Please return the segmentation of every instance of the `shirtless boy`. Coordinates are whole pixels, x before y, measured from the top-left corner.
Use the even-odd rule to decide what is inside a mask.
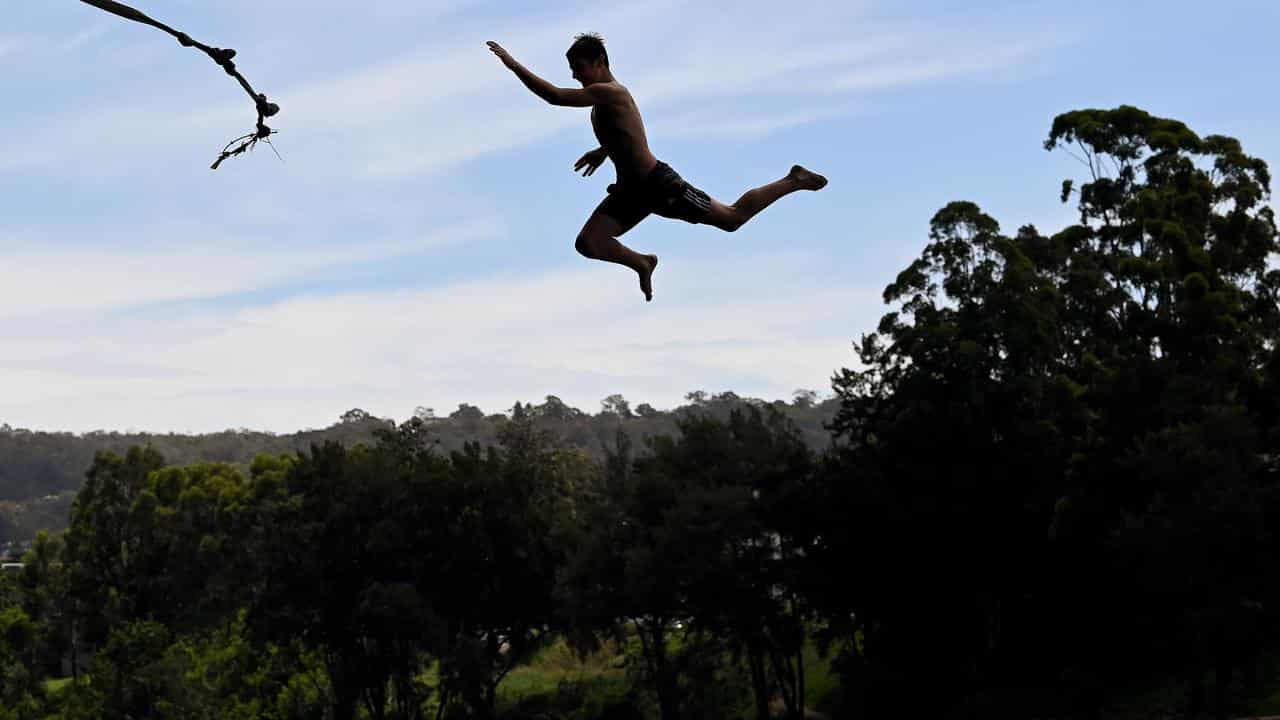
[[[581,84],[583,89],[559,88],[526,69],[496,42],[488,41],[488,48],[536,95],[554,105],[576,107],[592,106],[591,124],[601,146],[584,154],[573,167],[589,177],[607,158],[612,159],[618,177],[615,183],[608,186],[608,194],[591,215],[576,238],[575,248],[586,257],[625,265],[637,272],[646,301],[652,300],[651,276],[658,263],[657,255],[636,253],[617,239],[651,213],[696,224],[707,224],[731,232],[781,197],[797,190],[819,190],[827,184],[827,179],[795,164],[784,178],[746,192],[732,205],[724,205],[682,179],[674,170],[651,154],[639,110],[629,91],[612,74],[602,38],[594,34],[580,34],[566,53],[573,78]]]

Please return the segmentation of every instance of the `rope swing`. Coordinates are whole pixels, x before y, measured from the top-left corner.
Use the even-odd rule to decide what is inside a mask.
[[[186,34],[157,21],[131,7],[112,0],[80,0],[85,3],[124,18],[160,29],[175,37],[182,46],[200,49],[226,72],[237,80],[254,102],[257,113],[256,129],[252,132],[234,139],[227,144],[210,167],[215,171],[224,160],[253,148],[261,139],[271,145],[269,136],[276,132],[264,124],[265,119],[278,113],[279,105],[268,101],[265,94],[256,93],[232,61],[236,54],[236,50],[211,47],[196,41]]]

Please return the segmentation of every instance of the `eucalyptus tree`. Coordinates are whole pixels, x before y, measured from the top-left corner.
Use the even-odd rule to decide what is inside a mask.
[[[1207,663],[1217,675],[1218,712],[1224,712],[1234,667],[1247,661],[1270,626],[1263,611],[1278,589],[1261,565],[1275,557],[1275,540],[1263,520],[1275,508],[1277,292],[1280,286],[1267,166],[1227,136],[1199,137],[1181,123],[1123,107],[1065,113],[1055,119],[1045,148],[1073,152],[1089,173],[1084,183],[1064,182],[1061,199],[1078,201],[1079,221],[1047,237],[1030,225],[1009,236],[973,202],[953,202],[933,216],[927,248],[884,291],[892,310],[858,346],[861,368],[842,370],[833,381],[842,405],[832,425],[842,460],[829,475],[823,543],[827,565],[853,567],[855,584],[817,595],[834,627],[843,627],[850,684],[868,711],[883,710],[921,677],[974,708],[997,701],[1017,685],[1051,698],[1055,687],[1096,710],[1106,687],[1145,666],[1158,676],[1182,671],[1190,679],[1190,704],[1199,704],[1198,680]]]

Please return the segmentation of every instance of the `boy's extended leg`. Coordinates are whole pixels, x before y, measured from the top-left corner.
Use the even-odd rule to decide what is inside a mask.
[[[749,190],[730,206],[713,200],[711,210],[702,222],[732,232],[778,199],[797,190],[819,190],[827,184],[827,179],[798,165],[794,165],[787,176],[766,185]]]
[[[577,238],[575,246],[578,252],[588,258],[621,264],[634,270],[639,276],[640,286],[648,302],[652,299],[651,276],[658,263],[658,255],[637,253],[619,242],[616,238],[628,230],[618,220],[607,214],[595,212],[587,220]]]

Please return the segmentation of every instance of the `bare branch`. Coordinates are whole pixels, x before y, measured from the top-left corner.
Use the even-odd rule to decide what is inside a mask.
[[[1094,164],[1094,154],[1087,148],[1085,146],[1082,140],[1077,139],[1077,144],[1088,159],[1088,164],[1091,174],[1092,179],[1096,183],[1098,179],[1098,172]]]
[[[1070,148],[1063,144],[1062,148],[1067,154],[1075,159],[1079,162],[1084,165],[1089,166],[1085,159],[1074,153]]]

